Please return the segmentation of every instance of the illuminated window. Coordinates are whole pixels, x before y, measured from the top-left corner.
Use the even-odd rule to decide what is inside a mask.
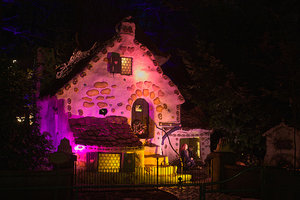
[[[24,116],[17,116],[16,119],[19,123],[21,123],[25,122],[26,117]],[[32,125],[33,123],[33,118],[34,118],[33,114],[29,114],[29,125]]]
[[[112,73],[119,73],[123,75],[132,75],[132,58],[130,57],[120,57],[120,55],[119,53],[111,52],[107,54],[108,64],[108,70]]]
[[[99,153],[98,166],[98,172],[119,172],[120,168],[120,161],[121,155],[119,154],[100,153]]]
[[[132,58],[128,57],[121,57],[121,74],[124,75],[131,75],[132,73]]]

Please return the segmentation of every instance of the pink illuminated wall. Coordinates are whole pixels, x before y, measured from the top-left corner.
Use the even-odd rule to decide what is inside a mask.
[[[62,88],[57,92],[56,96],[46,98],[38,103],[42,108],[41,110],[41,131],[46,131],[51,134],[56,148],[61,138],[67,137],[73,146],[73,151],[80,152],[84,151],[84,147],[74,145],[73,133],[69,129],[68,118],[78,118],[90,116],[101,118],[108,116],[123,116],[128,118],[128,123],[131,124],[131,112],[134,101],[139,98],[145,99],[149,105],[149,116],[158,126],[160,122],[180,123],[180,105],[185,102],[178,89],[174,84],[162,71],[155,57],[147,47],[135,40],[135,24],[123,21],[122,26],[132,27],[133,33],[124,32],[120,30],[119,35],[116,39],[108,41],[106,46],[90,61],[82,72],[78,74]],[[132,75],[122,75],[118,73],[110,73],[107,66],[108,62],[107,53],[114,52],[120,54],[121,57],[128,57],[132,58]],[[160,145],[162,134],[160,130],[155,128],[151,142]],[[100,109],[107,109],[107,115],[98,114]]]

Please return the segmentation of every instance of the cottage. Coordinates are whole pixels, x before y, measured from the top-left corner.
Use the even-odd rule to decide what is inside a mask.
[[[210,131],[202,129],[182,129],[181,124],[181,106],[185,101],[179,90],[169,77],[162,72],[161,66],[168,60],[168,56],[160,55],[159,52],[152,51],[135,39],[135,24],[128,17],[116,26],[116,35],[110,40],[100,45],[96,43],[89,51],[75,51],[68,63],[58,66],[56,77],[61,86],[54,95],[41,99],[39,103],[41,109],[40,113],[41,123],[41,132],[48,131],[51,135],[56,148],[63,138],[69,139],[73,151],[77,156],[77,166],[82,167],[91,167],[100,170],[111,167],[129,171],[138,166],[154,165],[159,158],[159,165],[168,165],[170,161],[177,159],[181,143],[187,143],[193,145],[198,158],[204,160],[209,152],[209,139]]]
[[[263,134],[266,138],[266,152],[264,160],[265,165],[271,166],[284,167],[293,167],[294,165],[295,147],[296,149],[296,167],[299,168],[300,166],[300,152],[299,148],[300,144],[300,131],[288,126],[283,122],[278,125],[274,127],[267,131]],[[295,133],[295,138],[293,137]],[[296,143],[296,148],[295,146]]]

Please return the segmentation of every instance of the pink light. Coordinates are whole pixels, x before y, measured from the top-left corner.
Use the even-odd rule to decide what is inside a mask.
[[[138,81],[147,80],[148,76],[148,75],[145,71],[137,70],[135,72],[135,77],[136,81]]]
[[[76,150],[74,151],[81,151],[85,149],[85,146],[81,145],[77,145],[77,147],[76,145],[74,149]]]

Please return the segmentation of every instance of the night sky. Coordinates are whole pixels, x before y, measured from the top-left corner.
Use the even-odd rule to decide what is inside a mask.
[[[162,67],[164,71],[182,90],[191,85],[201,84],[188,73],[184,61],[183,52],[196,63],[196,70],[209,65],[200,56],[207,54],[219,60],[226,69],[227,74],[234,74],[236,85],[255,97],[267,96],[263,100],[259,98],[255,101],[264,102],[261,107],[278,108],[280,113],[273,122],[279,121],[283,118],[291,118],[291,114],[284,113],[292,101],[295,108],[299,108],[299,56],[299,4],[297,0],[278,1],[256,0],[252,1],[236,0],[212,0],[188,1],[174,0],[154,1],[124,0],[99,1],[93,0],[77,1],[57,0],[50,1],[34,0],[23,1],[13,0],[3,0],[1,8],[1,51],[5,53],[12,58],[17,58],[24,67],[33,66],[35,53],[34,49],[41,46],[55,49],[57,65],[63,63],[68,60],[74,49],[86,50],[90,48],[95,41],[103,42],[111,38],[115,32],[115,25],[125,17],[131,15],[136,23],[138,30],[144,33],[148,41],[153,41],[154,47],[166,54],[171,54],[170,60]],[[217,84],[221,77],[210,77]],[[188,104],[190,99],[186,97]]]

